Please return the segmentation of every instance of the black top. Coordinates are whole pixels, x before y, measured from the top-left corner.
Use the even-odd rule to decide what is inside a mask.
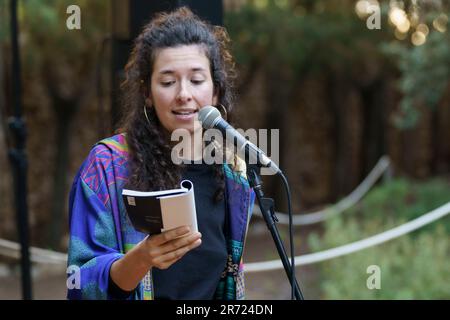
[[[192,299],[196,300],[213,299],[220,277],[226,266],[227,258],[227,250],[225,236],[225,201],[214,202],[214,195],[218,187],[212,165],[202,164],[188,164],[182,178],[193,182],[197,215],[198,230],[202,235],[202,244],[188,253],[167,269],[161,270],[153,267],[152,271],[155,299]],[[122,291],[110,280],[110,292],[119,299],[128,297],[131,292]]]
[[[155,299],[213,299],[220,277],[226,266],[227,256],[226,242],[224,233],[225,221],[225,201],[214,202],[214,195],[217,189],[217,183],[212,166],[204,164],[188,164],[182,178],[193,182],[197,215],[198,230],[202,235],[202,244],[188,253],[166,270],[153,269],[152,271],[155,295]]]

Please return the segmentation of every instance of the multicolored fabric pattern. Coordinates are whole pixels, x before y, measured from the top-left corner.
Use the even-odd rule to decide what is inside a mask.
[[[128,177],[128,150],[124,134],[120,134],[101,141],[94,146],[89,155],[82,165],[74,180],[69,199],[69,221],[70,235],[68,265],[79,267],[80,287],[68,290],[68,299],[112,299],[108,292],[109,272],[112,263],[123,256],[127,252],[147,236],[134,229],[127,215],[121,194]],[[242,258],[246,234],[254,202],[254,193],[250,188],[243,172],[235,172],[228,165],[224,165],[228,227],[226,231],[229,257],[215,295],[216,299],[245,299],[244,274]],[[154,299],[151,272],[149,272],[130,299]]]

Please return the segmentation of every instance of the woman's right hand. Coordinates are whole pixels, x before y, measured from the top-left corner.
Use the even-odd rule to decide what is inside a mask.
[[[189,251],[197,247],[201,244],[201,235],[199,232],[191,233],[189,227],[185,226],[151,236],[146,238],[128,252],[120,259],[116,260],[112,265],[110,271],[110,275],[115,284],[125,291],[130,291],[134,290],[150,268],[155,267],[161,269],[166,269],[185,255]]]
[[[150,267],[155,267],[159,269],[167,269],[174,263],[180,259],[188,252],[201,244],[201,234],[198,232],[191,233],[190,229],[187,225],[155,235],[149,236],[141,242],[142,254]]]

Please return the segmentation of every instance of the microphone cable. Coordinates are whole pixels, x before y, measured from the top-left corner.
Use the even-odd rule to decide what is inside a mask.
[[[292,217],[291,198],[291,194],[289,184],[286,176],[280,170],[279,174],[282,179],[284,187],[286,192],[288,204],[289,226],[289,236],[291,256],[291,300],[295,300],[295,288],[296,284],[295,263],[295,254],[293,236],[293,224]],[[300,288],[298,288],[301,301],[305,299],[304,298]]]

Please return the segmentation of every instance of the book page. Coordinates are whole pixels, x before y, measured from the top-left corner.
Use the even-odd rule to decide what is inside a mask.
[[[192,232],[196,232],[198,231],[194,192],[193,184],[189,181],[190,185],[190,189],[185,189],[186,193],[176,196],[160,197],[161,211],[162,211],[163,227],[162,232],[176,228],[185,225],[190,226]],[[185,185],[183,180],[182,185],[183,187]]]

